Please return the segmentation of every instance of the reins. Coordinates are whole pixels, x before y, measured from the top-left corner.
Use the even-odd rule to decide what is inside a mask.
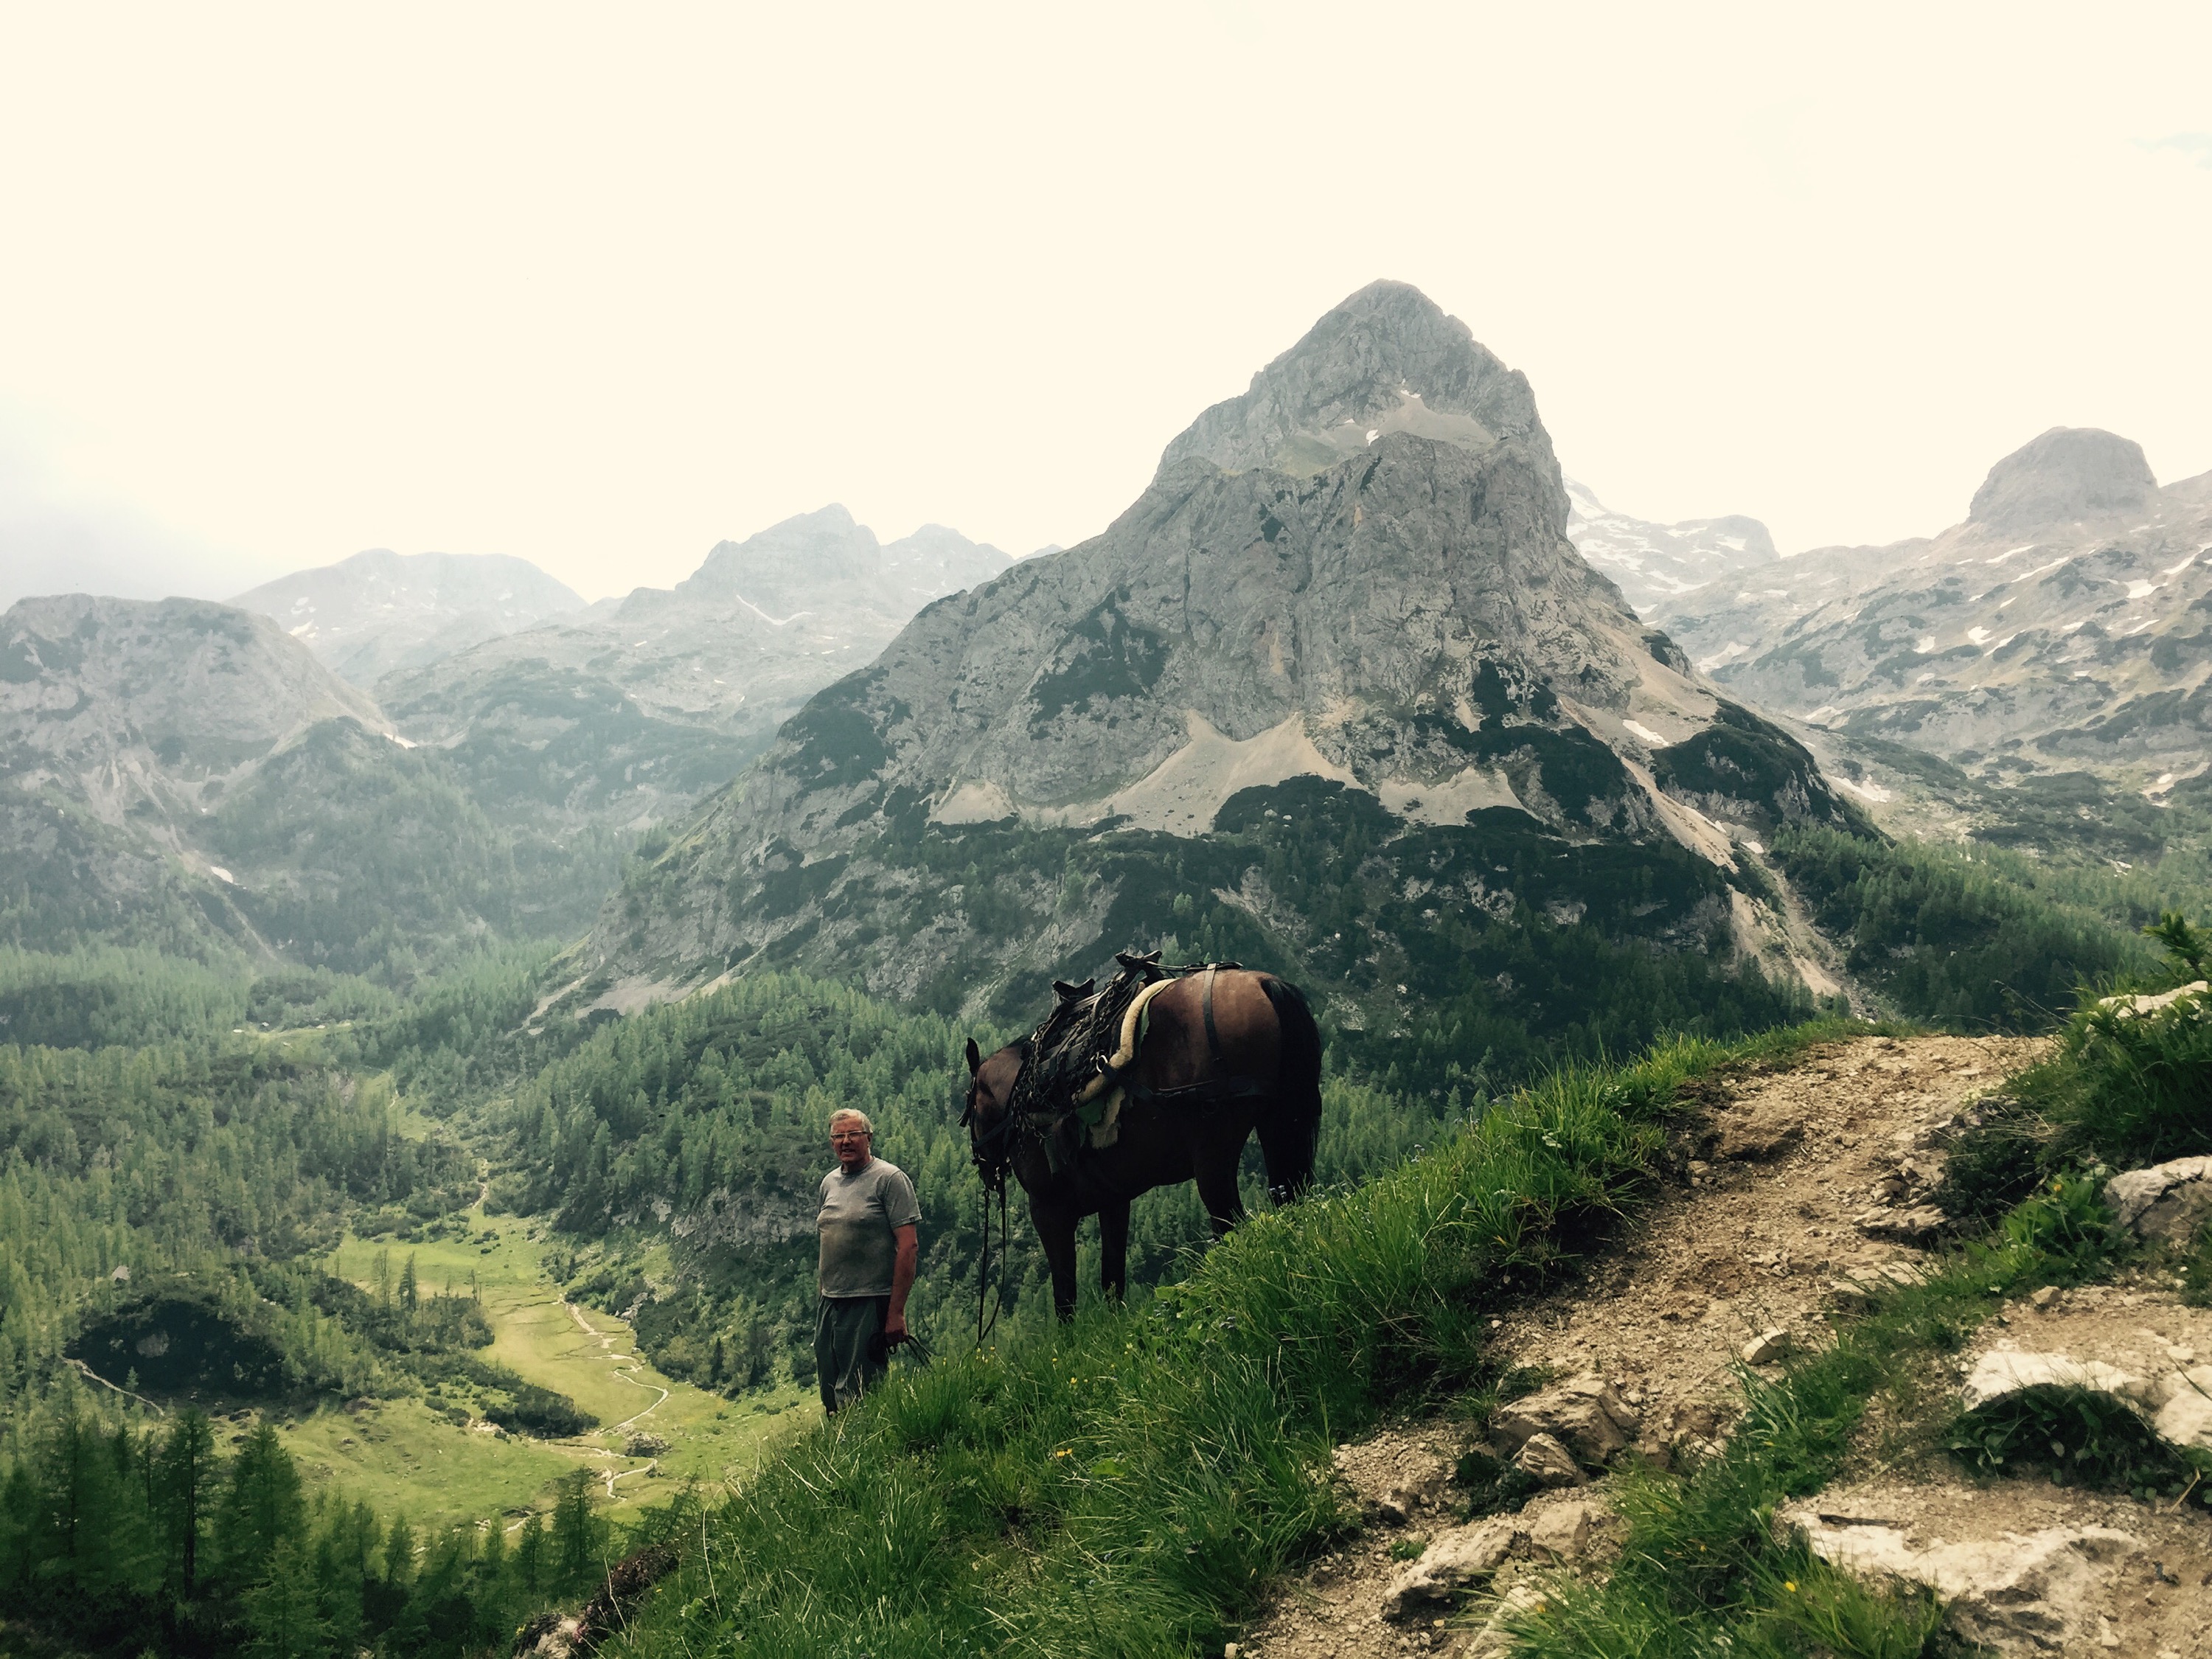
[[[976,1346],[980,1350],[994,1329],[1005,1304],[1011,1249],[1007,1186],[1013,1160],[1013,1143],[1018,1129],[1018,1116],[1010,1102],[995,1127],[981,1130],[975,1128],[975,1085],[971,1083],[959,1126],[970,1131],[973,1162],[985,1190],[976,1322]],[[999,1281],[994,1295],[990,1281],[992,1253],[990,1200],[994,1193],[999,1202]],[[1024,1054],[1023,1066],[1027,1068],[1030,1055]]]

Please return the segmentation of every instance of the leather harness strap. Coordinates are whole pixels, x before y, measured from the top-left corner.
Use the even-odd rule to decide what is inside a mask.
[[[1218,965],[1209,964],[1204,973],[1201,994],[1202,1019],[1209,1060],[1216,1065],[1219,1063],[1221,1056],[1213,1010],[1214,988]]]

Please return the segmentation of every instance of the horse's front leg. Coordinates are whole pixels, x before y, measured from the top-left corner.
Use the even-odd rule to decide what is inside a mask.
[[[1032,1219],[1045,1253],[1052,1280],[1054,1311],[1063,1323],[1073,1318],[1077,1300],[1077,1261],[1076,1229],[1079,1218],[1070,1210],[1033,1200],[1031,1207]]]
[[[1127,1200],[1104,1204],[1099,1212],[1101,1246],[1101,1282],[1103,1291],[1115,1301],[1124,1300],[1127,1285],[1127,1257],[1131,1206]]]

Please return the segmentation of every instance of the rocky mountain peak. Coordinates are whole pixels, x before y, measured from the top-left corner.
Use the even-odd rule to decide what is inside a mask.
[[[740,595],[750,602],[774,610],[803,601],[803,591],[823,581],[863,580],[873,574],[880,559],[880,545],[872,530],[857,523],[842,504],[832,503],[816,511],[788,518],[739,541],[726,540],[715,544],[693,575],[677,584],[675,592],[691,599]]]
[[[1402,431],[1480,453],[1504,439],[1522,439],[1553,475],[1559,525],[1566,520],[1566,499],[1528,382],[1476,341],[1468,328],[1409,283],[1380,280],[1353,294],[1322,317],[1297,343],[1258,373],[1245,394],[1210,407],[1165,448],[1160,471],[1197,457],[1233,474],[1261,467],[1299,477],[1322,472],[1389,434]]]
[[[815,512],[793,516],[742,540],[718,543],[693,575],[676,586],[675,595],[688,602],[740,603],[780,617],[823,606],[847,610],[855,604],[904,619],[923,601],[1001,574],[1010,562],[1007,555],[941,525],[926,525],[911,535],[885,545],[841,504],[832,503]]]
[[[871,665],[823,688],[782,727],[766,754],[674,841],[649,901],[617,900],[587,951],[599,996],[622,978],[655,995],[754,958],[828,963],[890,982],[914,963],[900,944],[927,926],[940,969],[968,957],[978,982],[1015,988],[1030,969],[1084,973],[1099,941],[1167,937],[1157,872],[1111,884],[1142,911],[1112,921],[1060,876],[1024,884],[990,847],[1012,834],[1064,851],[1099,839],[1150,871],[1162,857],[1222,863],[1200,890],[1249,894],[1218,902],[1272,917],[1279,907],[1246,877],[1248,842],[1323,811],[1343,818],[1331,836],[1374,836],[1394,861],[1464,857],[1486,883],[1514,869],[1613,859],[1666,866],[1678,901],[1669,927],[1730,909],[1723,890],[1775,823],[1842,814],[1805,753],[1761,720],[1717,698],[1668,640],[1644,628],[1566,538],[1567,493],[1527,385],[1415,289],[1385,283],[1352,296],[1257,377],[1245,397],[1210,409],[1170,448],[1156,480],[1101,536],[923,608]],[[988,939],[1035,927],[1038,957],[1018,970]],[[1435,881],[1410,862],[1387,885]]]
[[[568,586],[526,560],[508,556],[430,553],[408,555],[373,548],[329,566],[296,571],[238,595],[230,604],[271,618],[333,670],[356,685],[368,686],[385,673],[434,662],[479,643],[580,611],[585,602]]]
[[[1720,585],[1733,592],[1746,580],[1769,572],[1780,558],[1765,525],[1742,514],[1662,524],[1645,521],[1607,507],[1589,487],[1569,478],[1566,486],[1572,507],[1565,532],[1586,561],[1616,584],[1640,619],[1660,623],[1670,607]]]
[[[2076,520],[2136,512],[2148,505],[2158,490],[2155,480],[2139,444],[2100,429],[2053,428],[1996,463],[1972,501],[1970,523],[2009,532],[2022,532]]]

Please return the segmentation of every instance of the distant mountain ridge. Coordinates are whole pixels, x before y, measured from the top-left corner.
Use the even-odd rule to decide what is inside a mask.
[[[1661,526],[1607,508],[1589,489],[1571,478],[1565,481],[1571,507],[1565,533],[1587,562],[1614,582],[1640,619],[1657,623],[1691,595],[1717,591],[1716,584],[1755,580],[1777,562],[1778,556],[1766,526],[1756,519],[1734,514]]]
[[[526,560],[505,556],[432,553],[405,555],[376,548],[329,566],[297,571],[240,594],[229,603],[271,617],[344,678],[367,688],[388,672],[428,664],[481,642],[584,609],[584,602],[574,592]]]
[[[671,589],[644,588],[593,605],[580,617],[491,640],[423,667],[396,671],[377,683],[379,700],[411,739],[445,750],[495,817],[556,830],[592,824],[635,830],[681,811],[737,773],[813,692],[867,659],[927,601],[999,575],[1014,562],[1007,555],[934,524],[887,544],[835,503],[712,549],[694,574]]]
[[[926,935],[928,967],[971,970],[974,996],[1021,995],[1050,970],[1079,978],[1101,951],[1173,928],[1158,912],[1118,917],[1141,877],[1124,873],[1081,899],[1002,860],[1008,836],[1043,836],[1055,859],[1079,844],[1130,848],[1131,868],[1203,845],[1215,896],[1290,951],[1318,951],[1311,910],[1268,896],[1232,836],[1318,814],[1400,858],[1597,860],[1633,846],[1670,888],[1641,931],[1707,927],[1743,914],[1729,894],[1774,823],[1851,819],[1802,748],[1699,680],[1669,640],[1643,625],[1565,537],[1571,504],[1528,386],[1416,289],[1388,282],[1364,289],[1168,447],[1151,488],[1099,538],[926,608],[872,664],[812,696],[757,764],[707,807],[605,915],[584,955],[578,989],[619,1006],[770,960],[835,966],[902,996],[918,992],[920,967],[901,942]],[[1445,908],[1519,902],[1471,866],[1437,890]],[[1364,915],[1359,954],[1386,960],[1401,949]],[[965,847],[996,848],[968,879],[947,882]],[[1597,902],[1566,892],[1544,901],[1576,917]]]
[[[0,933],[21,946],[50,950],[102,939],[153,944],[194,956],[233,950],[358,970],[374,965],[397,927],[417,952],[513,922],[526,905],[503,845],[434,758],[409,752],[377,707],[266,617],[200,600],[132,601],[74,595],[21,600],[0,617],[0,854],[9,877],[0,896]]]
[[[2053,428],[1994,465],[1962,521],[1938,535],[1870,549],[1820,549],[1782,561],[1758,581],[1692,593],[1662,613],[1666,626],[1719,682],[1762,708],[1860,738],[1900,743],[1982,771],[1995,781],[2087,765],[2126,787],[2155,792],[2205,771],[2212,731],[2212,473],[2159,489],[2137,445],[2100,430]]]
[[[1007,568],[1007,556],[935,525],[886,545],[836,506],[717,547],[686,583],[591,606],[521,560],[374,551],[265,585],[246,597],[282,614],[186,599],[149,603],[71,596],[22,600],[0,618],[0,848],[12,884],[0,893],[0,935],[45,948],[95,940],[156,941],[194,955],[234,949],[365,972],[390,951],[454,945],[483,934],[553,936],[581,927],[644,828],[684,810],[743,768],[784,713],[887,638],[927,599]],[[391,709],[332,670],[408,661],[377,682]]]

